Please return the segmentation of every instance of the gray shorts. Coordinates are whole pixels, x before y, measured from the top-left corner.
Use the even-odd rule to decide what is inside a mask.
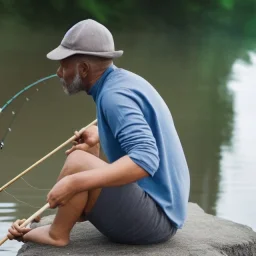
[[[87,216],[87,218],[100,232],[111,240],[118,243],[133,244],[150,244],[163,242],[169,239],[176,234],[177,229],[169,220],[162,210],[149,195],[142,190],[135,182],[124,186],[107,188],[103,188],[100,195],[91,212]]]

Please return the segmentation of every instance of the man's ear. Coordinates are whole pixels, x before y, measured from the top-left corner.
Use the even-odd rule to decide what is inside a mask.
[[[78,70],[81,78],[83,79],[88,76],[89,71],[90,67],[88,63],[83,61],[84,62],[80,62],[78,65]]]

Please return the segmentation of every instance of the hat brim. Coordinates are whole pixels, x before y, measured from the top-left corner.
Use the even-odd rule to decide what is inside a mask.
[[[110,52],[91,52],[75,50],[72,50],[62,46],[63,45],[59,45],[59,46],[47,54],[47,58],[53,60],[61,60],[76,54],[83,54],[88,55],[101,57],[106,58],[117,58],[122,56],[123,55],[123,51],[122,50]]]

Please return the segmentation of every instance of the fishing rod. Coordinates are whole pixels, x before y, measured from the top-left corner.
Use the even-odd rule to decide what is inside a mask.
[[[45,156],[36,162],[28,168],[15,177],[0,188],[0,192],[1,192],[13,183],[26,174],[32,170],[32,169],[40,164],[48,158],[64,147],[71,143],[75,140],[77,139],[77,135],[74,135],[71,137],[63,143],[49,153]],[[79,130],[81,131],[78,132],[78,136],[81,136],[85,130],[86,130],[90,127],[97,124],[97,119],[96,119],[93,121],[85,127]],[[86,149],[83,150],[87,151],[90,147],[88,144]],[[100,141],[96,142],[99,143],[99,142]]]
[[[31,88],[39,84],[40,83],[55,77],[57,77],[57,75],[55,74],[53,74],[40,79],[29,85],[24,88],[17,93],[10,99],[4,104],[2,108],[0,108],[0,114],[2,114],[5,109],[16,99],[25,92]],[[10,132],[12,131],[11,126],[12,126],[20,110],[21,110],[25,103],[29,101],[29,99],[30,98],[26,97],[26,101],[24,101],[22,105],[19,110],[19,111],[15,112],[16,111],[12,111],[12,116],[13,116],[8,128],[5,133],[3,137],[0,142],[0,149],[3,149],[4,145],[4,142],[9,133]],[[38,92],[39,90],[37,89],[36,91]]]
[[[62,144],[56,148],[44,157],[38,161],[30,167],[21,173],[2,187],[1,189],[0,187],[0,192],[1,192],[7,188],[10,185],[17,180],[30,171],[36,166],[38,165],[62,148],[72,142],[77,138],[77,135],[74,135]],[[30,223],[37,217],[43,213],[45,211],[50,208],[49,202],[41,208],[27,219],[26,221],[21,224],[21,228],[24,227],[25,227]],[[83,128],[78,132],[79,136],[87,129],[92,126],[97,124],[97,119],[95,120]],[[0,241],[0,246],[6,242],[9,238],[7,236],[1,240]],[[89,145],[86,145],[86,148],[83,150],[87,151],[90,147]]]

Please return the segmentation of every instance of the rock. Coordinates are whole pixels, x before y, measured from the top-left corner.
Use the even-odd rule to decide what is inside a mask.
[[[183,229],[177,232],[177,234],[169,241],[158,245],[140,246],[122,245],[109,242],[104,236],[99,233],[93,225],[88,222],[80,223],[76,224],[72,231],[70,244],[65,247],[59,248],[31,243],[24,244],[17,254],[19,256],[37,256],[41,255],[48,256],[59,256],[70,255],[74,256],[95,255],[143,255],[162,256],[167,255],[174,256],[219,256],[228,255],[232,256],[241,255],[251,256],[256,255],[256,234],[251,228],[207,214],[196,204],[189,203],[188,219]],[[33,226],[43,225],[51,223],[54,216],[43,217],[40,224],[34,222]]]

